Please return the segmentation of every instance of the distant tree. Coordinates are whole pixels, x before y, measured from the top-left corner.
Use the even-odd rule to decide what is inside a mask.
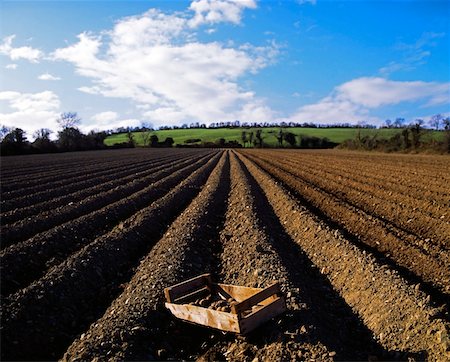
[[[151,133],[149,130],[143,130],[141,133],[142,142],[144,146],[145,147],[149,146],[150,141]]]
[[[4,139],[4,138],[11,130],[11,128],[4,125],[1,125],[0,128],[0,141]]]
[[[444,129],[444,148],[447,153],[450,153],[450,117],[448,117],[444,119],[443,118],[442,122]]]
[[[53,152],[56,150],[56,146],[54,142],[50,140],[50,135],[54,132],[49,129],[45,128],[43,128],[34,132],[33,136],[35,137],[35,140],[32,145],[40,152]]]
[[[225,147],[226,141],[224,138],[220,138],[217,142],[218,146],[221,147]]]
[[[174,143],[174,141],[172,137],[167,137],[163,143],[164,147],[172,147]]]
[[[262,131],[263,130],[260,129],[256,130],[256,134],[255,135],[257,146],[261,148],[263,147],[263,142]]]
[[[3,141],[18,144],[16,145],[21,145],[25,143],[26,141],[25,131],[19,128],[12,128],[9,133],[7,133],[3,139]]]
[[[405,119],[403,118],[396,118],[396,121],[395,119],[394,124],[395,128],[399,128],[403,127],[405,123]]]
[[[78,116],[76,112],[64,112],[66,113],[61,113],[60,117],[57,120],[58,125],[62,128],[64,129],[69,128],[75,128],[80,124],[81,120]]]
[[[244,148],[245,148],[248,141],[247,134],[247,132],[246,131],[242,131],[241,135],[241,139],[243,143]]]
[[[127,138],[129,146],[134,147],[135,145],[135,141],[133,133],[130,131],[128,131],[127,134]]]
[[[109,134],[109,133],[105,131],[95,132],[97,131],[92,130],[85,136],[85,140],[84,149],[102,149],[106,147],[104,143],[104,139],[105,140]]]
[[[422,126],[425,122],[421,119],[416,119],[410,126],[410,130],[412,138],[412,145],[415,149],[419,148],[420,144],[420,140],[422,133]]]
[[[159,140],[157,136],[158,135],[153,134],[152,136],[151,134],[150,141],[150,146],[153,147],[158,147],[159,145]]]
[[[385,125],[387,128],[391,128],[393,123],[392,120],[388,119],[385,120]]]
[[[70,127],[65,127],[62,131],[58,132],[58,144],[59,148],[63,151],[76,151],[84,149],[84,136],[78,128]]]
[[[253,132],[249,132],[248,139],[249,142],[251,146],[253,145],[254,141],[254,134]]]
[[[141,130],[144,131],[152,131],[153,129],[153,124],[150,122],[146,121],[142,121],[141,124]]]
[[[275,138],[276,137],[278,142],[278,146],[281,147],[283,146],[283,130],[280,128],[278,132],[275,134]]]
[[[285,132],[283,136],[285,141],[292,147],[295,147],[296,143],[296,135],[291,132]]]
[[[404,128],[401,133],[403,140],[402,147],[403,149],[407,149],[411,147],[411,144],[409,138],[409,130],[408,128]]]
[[[433,115],[429,121],[429,125],[436,130],[439,130],[440,127],[443,122],[444,118],[441,114],[435,114],[437,115]]]
[[[25,133],[26,132],[19,128],[11,128],[9,132],[3,138],[1,142],[1,151],[2,155],[14,155],[26,153],[29,148],[29,144],[26,138]]]

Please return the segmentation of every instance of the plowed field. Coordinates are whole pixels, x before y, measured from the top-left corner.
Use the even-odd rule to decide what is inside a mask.
[[[388,155],[330,151],[138,149],[4,158],[1,163],[1,360],[193,360],[408,360],[446,361],[450,359],[448,300],[450,296],[450,158],[446,156]],[[205,272],[213,273],[215,279],[226,283],[254,287],[265,287],[275,280],[279,280],[289,310],[246,336],[228,334],[177,321],[164,307],[164,288]]]

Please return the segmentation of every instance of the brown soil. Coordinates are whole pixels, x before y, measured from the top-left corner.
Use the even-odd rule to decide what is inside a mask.
[[[450,359],[448,301],[450,286],[448,221],[450,158],[441,156],[389,155],[330,151],[246,150],[234,151],[149,149],[90,152],[5,158],[2,162],[2,202],[12,208],[2,213],[1,285],[2,289],[1,354],[3,360],[57,359],[72,360],[217,360],[240,361],[293,360],[415,360],[446,361]],[[287,303],[287,312],[273,319],[246,336],[238,336],[190,324],[174,318],[164,306],[164,288],[205,272],[210,272],[217,281],[244,286],[265,287],[278,279]]]

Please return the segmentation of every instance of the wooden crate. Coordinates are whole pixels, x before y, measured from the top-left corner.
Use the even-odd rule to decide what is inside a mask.
[[[194,323],[225,331],[245,334],[250,332],[265,322],[282,313],[286,310],[285,302],[280,289],[279,283],[275,282],[266,288],[253,288],[217,283],[213,282],[210,274],[204,274],[165,289],[166,302],[165,305],[175,317]],[[232,298],[237,302],[231,306],[231,312],[225,312],[189,304],[194,300],[208,294],[218,295],[223,299]]]

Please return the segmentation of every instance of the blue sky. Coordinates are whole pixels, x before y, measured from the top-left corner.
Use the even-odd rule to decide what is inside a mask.
[[[155,126],[176,125],[198,121],[206,123],[238,119],[242,121],[287,121],[329,123],[345,122],[381,124],[387,118],[403,117],[410,121],[420,117],[426,119],[437,113],[450,114],[450,1],[311,1],[204,0],[180,1],[1,1],[0,5],[0,124],[21,127],[30,135],[38,128],[57,129],[56,120],[61,112],[76,111],[82,119],[81,128],[85,131],[137,125],[147,121]]]

